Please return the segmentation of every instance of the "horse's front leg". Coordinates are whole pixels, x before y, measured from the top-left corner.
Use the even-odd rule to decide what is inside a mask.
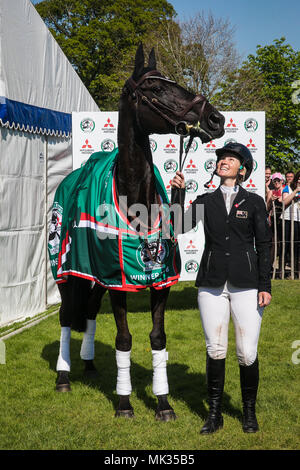
[[[116,291],[109,291],[113,311],[117,328],[117,334],[115,342],[116,350],[116,360],[118,372],[117,377],[117,385],[116,390],[119,397],[119,402],[115,416],[118,417],[123,417],[130,418],[134,417],[134,412],[130,402],[130,395],[132,390],[130,372],[130,361],[132,342],[132,337],[129,331],[127,320],[127,313],[126,292]]]
[[[153,375],[153,393],[158,397],[158,404],[155,416],[157,420],[166,421],[177,419],[173,409],[169,404],[167,396],[169,392],[167,373],[167,362],[166,341],[166,337],[164,325],[164,314],[169,292],[169,288],[158,290],[151,288],[151,307],[153,328],[150,334],[150,339],[152,351]]]

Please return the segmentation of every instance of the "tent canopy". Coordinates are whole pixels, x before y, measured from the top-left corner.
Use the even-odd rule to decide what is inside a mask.
[[[7,127],[34,133],[67,136],[71,133],[71,112],[81,110],[99,111],[98,107],[49,31],[34,7],[29,0],[1,0],[0,9],[0,124]]]
[[[58,290],[53,280],[47,253],[47,243],[53,199],[57,187],[63,178],[72,171],[72,141],[71,132],[72,112],[98,112],[99,108],[93,99],[29,0],[0,0],[0,265],[0,325],[18,321],[44,311],[47,305],[59,302]]]

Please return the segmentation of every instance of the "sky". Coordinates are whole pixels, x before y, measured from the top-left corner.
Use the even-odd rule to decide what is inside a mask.
[[[187,0],[168,0],[173,6],[178,15],[177,19],[181,20],[188,19],[193,16],[196,12],[204,11],[204,13],[211,12],[215,18],[229,19],[231,26],[235,26],[235,33],[233,39],[237,50],[242,60],[246,59],[249,54],[255,54],[257,44],[262,46],[272,44],[273,41],[282,37],[286,37],[286,43],[290,44],[294,50],[300,50],[300,0]]]
[[[246,59],[249,54],[255,54],[257,44],[263,45],[271,44],[274,40],[285,36],[286,42],[292,46],[294,50],[300,50],[300,0],[192,0],[168,0],[173,6],[178,15],[177,19],[181,20],[188,19],[197,12],[203,11],[206,13],[211,12],[216,18],[229,19],[231,26],[235,26],[235,31],[233,39],[237,50],[242,60]],[[41,0],[31,0],[34,4]]]

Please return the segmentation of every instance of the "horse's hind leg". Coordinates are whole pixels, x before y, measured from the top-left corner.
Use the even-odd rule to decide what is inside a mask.
[[[169,392],[167,373],[167,363],[166,340],[164,325],[164,313],[169,292],[169,288],[158,290],[151,288],[151,305],[153,328],[150,334],[150,339],[152,350],[153,372],[153,393],[158,397],[158,404],[155,417],[160,421],[167,421],[177,419],[173,409],[169,404],[167,396]]]
[[[57,373],[56,389],[63,392],[71,390],[69,378],[70,368],[71,370],[70,349],[71,329],[73,328],[80,331],[85,330],[82,349],[82,358],[86,357],[85,366],[85,370],[95,370],[93,365],[94,343],[94,338],[96,322],[95,319],[100,306],[102,297],[106,290],[97,285],[91,290],[91,282],[78,278],[74,278],[70,276],[67,282],[58,285],[61,297],[60,320],[61,329],[60,346],[59,354],[56,367]]]
[[[71,367],[70,350],[71,329],[71,325],[72,321],[70,313],[71,311],[69,306],[70,302],[70,286],[68,282],[64,283],[58,285],[59,290],[61,297],[61,305],[59,313],[59,318],[61,327],[60,342],[59,353],[56,366],[57,374],[56,386],[56,390],[62,392],[67,392],[71,390],[69,375]]]
[[[132,343],[132,338],[128,328],[127,317],[126,292],[118,291],[109,291],[113,311],[117,328],[117,334],[115,343],[116,349],[116,359],[118,371],[117,380],[117,385],[116,390],[119,397],[119,402],[115,416],[118,417],[122,416],[123,417],[130,418],[134,417],[133,409],[130,403],[130,395],[132,390],[130,372],[130,359]]]
[[[98,374],[93,362],[95,353],[94,342],[95,335],[96,329],[96,317],[100,309],[101,305],[102,298],[107,289],[96,284],[95,284],[91,290],[90,295],[88,299],[87,310],[87,326],[83,336],[80,353],[80,357],[84,362],[85,367],[84,372],[86,376],[92,377]]]

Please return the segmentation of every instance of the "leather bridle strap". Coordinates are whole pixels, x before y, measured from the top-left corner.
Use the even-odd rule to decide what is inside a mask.
[[[180,119],[183,119],[186,114],[192,109],[195,104],[202,102],[202,105],[199,116],[199,121],[200,121],[205,108],[207,102],[206,98],[202,95],[196,95],[194,98],[182,111],[178,112],[175,110],[170,108],[164,104],[160,102],[157,98],[152,98],[150,101],[139,89],[140,85],[147,79],[149,78],[162,80],[171,83],[176,84],[176,82],[162,76],[157,70],[146,72],[136,83],[131,76],[127,81],[127,84],[132,92],[132,96],[136,95],[154,111],[160,115],[164,119],[170,123],[174,126],[176,131],[177,127],[179,123],[163,112],[161,109],[172,112],[174,115]]]

